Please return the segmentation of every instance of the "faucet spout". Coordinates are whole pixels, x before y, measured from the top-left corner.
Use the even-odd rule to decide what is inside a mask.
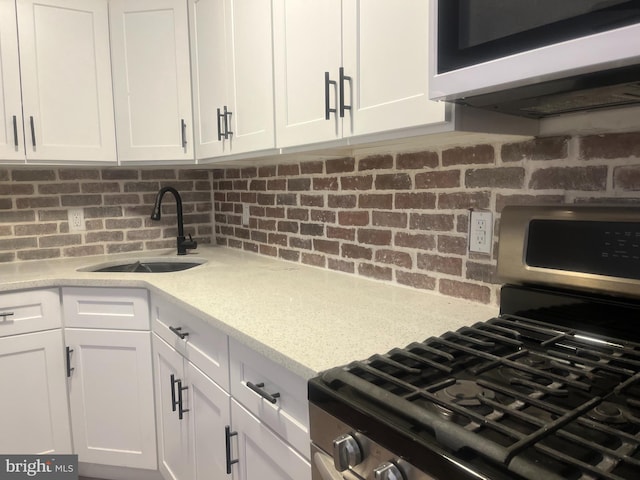
[[[161,207],[163,196],[168,192],[172,193],[175,199],[176,203],[178,229],[177,244],[177,255],[185,255],[188,249],[193,249],[197,248],[197,242],[192,239],[190,234],[188,241],[184,235],[182,199],[178,191],[172,187],[168,186],[160,189],[156,196],[152,213],[150,217],[153,220],[161,220]]]

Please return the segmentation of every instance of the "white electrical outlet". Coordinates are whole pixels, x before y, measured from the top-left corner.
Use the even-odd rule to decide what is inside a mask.
[[[471,211],[470,217],[469,236],[469,251],[473,252],[490,254],[493,238],[493,226],[492,213],[488,211]]]
[[[249,212],[249,206],[246,204],[242,204],[242,225],[245,226],[249,226],[250,219]]]
[[[72,208],[68,210],[68,217],[69,231],[85,231],[86,227],[84,217],[84,213],[82,208]]]

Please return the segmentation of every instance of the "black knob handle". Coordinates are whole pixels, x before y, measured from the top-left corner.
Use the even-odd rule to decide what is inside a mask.
[[[230,122],[229,117],[231,117],[232,113],[232,112],[227,110],[227,106],[224,106],[224,115],[225,133],[224,135],[225,139],[228,139],[230,135],[233,135],[233,131],[230,130],[229,127]]]
[[[252,382],[246,382],[247,387],[271,403],[275,404],[280,396],[280,393],[276,392],[277,393],[270,394],[263,390],[264,383],[253,384]]]
[[[217,123],[218,137],[218,141],[220,141],[224,138],[224,132],[222,131],[222,127],[221,123],[222,119],[225,116],[221,112],[220,108],[217,108]]]
[[[182,381],[178,379],[177,383],[178,401],[178,411],[179,419],[182,420],[183,418],[183,414],[190,411],[188,410],[190,409],[184,409],[183,406],[183,391],[188,389],[188,387],[183,387],[182,385]]]
[[[182,148],[186,148],[187,144],[186,131],[186,124],[184,119],[181,119],[181,130],[182,144]]]
[[[13,125],[14,139],[14,143],[15,147],[18,147],[19,146],[18,139],[17,120],[17,119],[16,115],[13,115]]]
[[[35,134],[34,117],[32,116],[30,116],[30,125],[32,141],[32,146],[35,147],[36,147],[36,138]]]
[[[171,393],[172,411],[175,412],[177,407],[178,403],[176,399],[176,393],[175,388],[177,381],[174,374],[170,374],[171,388]]]

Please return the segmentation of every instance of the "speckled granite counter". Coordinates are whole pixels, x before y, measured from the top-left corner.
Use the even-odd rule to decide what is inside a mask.
[[[205,258],[208,263],[186,271],[170,273],[94,273],[77,271],[87,266],[119,260],[175,257],[175,250],[167,251],[15,263],[0,265],[0,291],[56,286],[142,287],[163,295],[181,307],[201,317],[227,334],[304,378],[310,378],[320,371],[379,353],[490,318],[498,313],[496,308],[433,294],[371,281],[353,276],[292,263],[227,248],[203,247],[185,258]]]

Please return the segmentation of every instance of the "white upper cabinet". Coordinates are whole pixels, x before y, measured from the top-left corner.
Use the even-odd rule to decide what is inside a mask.
[[[445,121],[445,105],[428,100],[428,28],[429,3],[422,0],[402,0],[395,2],[380,0],[336,0],[317,2],[310,0],[274,0],[274,34],[275,56],[277,143],[281,147],[313,143]]]
[[[0,45],[2,61],[2,120],[0,124],[0,159],[34,163],[53,162],[58,163],[91,162],[95,161],[116,163],[116,155],[110,62],[107,0],[21,0],[17,2],[2,0],[0,4]],[[16,14],[17,20],[18,46],[16,42]],[[19,71],[17,65],[19,44]]]
[[[342,136],[341,125],[336,114],[327,111],[335,108],[337,98],[335,84],[329,84],[328,81],[335,82],[342,62],[342,23],[341,0],[274,0],[274,57],[276,104],[276,136],[278,146],[283,147],[294,145],[307,144],[337,139]],[[329,112],[329,120],[325,119]]]
[[[445,103],[429,100],[428,92],[429,70],[429,2],[422,0],[402,0],[391,2],[387,0],[343,0],[343,62],[345,75],[352,77],[343,87],[345,100],[352,108],[344,113],[343,136],[361,135],[445,121]]]
[[[194,107],[194,116],[196,155],[199,160],[221,156],[275,148],[274,119],[273,63],[271,1],[250,2],[235,0],[189,0]]]
[[[120,162],[148,162],[169,161],[176,163],[194,162],[194,150],[193,146],[188,23],[186,2],[174,0],[111,0],[109,4],[110,12],[111,47],[118,155]]]

